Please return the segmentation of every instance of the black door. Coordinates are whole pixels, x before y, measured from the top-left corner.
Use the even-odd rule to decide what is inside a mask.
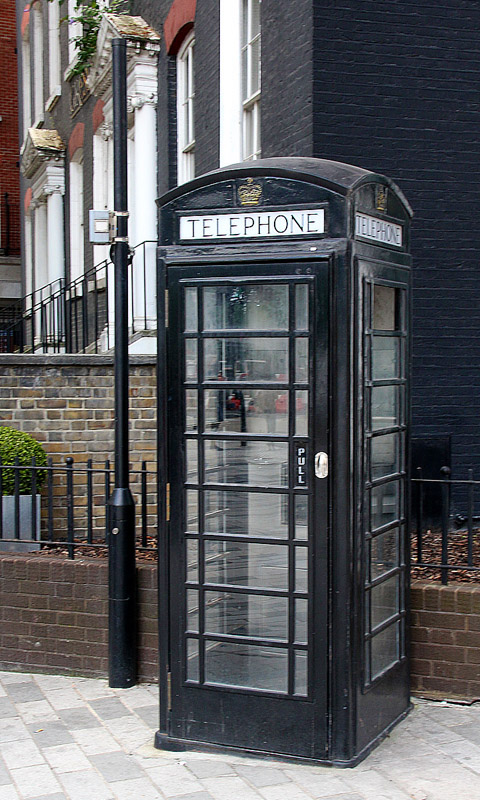
[[[327,748],[327,447],[327,262],[314,265],[297,264],[242,267],[234,267],[169,268],[169,409],[171,681],[169,737],[309,757],[326,757]]]

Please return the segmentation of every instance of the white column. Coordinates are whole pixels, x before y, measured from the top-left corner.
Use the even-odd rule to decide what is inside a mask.
[[[156,262],[157,216],[156,200],[157,194],[156,173],[157,153],[156,128],[156,110],[154,101],[137,94],[132,100],[132,104],[135,109],[135,128],[134,151],[135,170],[134,199],[135,217],[131,240],[133,245],[141,245],[136,251],[134,262],[134,282],[133,280],[135,329],[154,329],[156,325]]]
[[[35,206],[35,212],[34,223],[35,227],[34,240],[34,279],[35,301],[41,299],[37,291],[47,284],[48,280],[47,266],[48,262],[47,237],[47,207],[45,202],[40,200]]]
[[[241,0],[220,0],[220,166],[242,161],[242,84],[241,61],[241,27],[242,5]]]
[[[48,283],[56,283],[54,289],[59,287],[60,281],[64,276],[64,224],[63,199],[60,190],[53,191],[47,195],[47,212],[48,220],[47,229],[48,251]]]

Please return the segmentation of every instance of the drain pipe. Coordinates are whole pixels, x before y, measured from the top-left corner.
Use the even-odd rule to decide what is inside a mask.
[[[127,155],[126,40],[117,38],[112,41],[114,179],[114,213],[116,221],[116,232],[113,240],[115,299],[115,340],[114,363],[115,401],[115,487],[110,498],[109,543],[109,687],[128,688],[136,683],[136,604],[135,531],[135,511],[133,498],[129,486],[129,453],[128,306],[128,253]]]

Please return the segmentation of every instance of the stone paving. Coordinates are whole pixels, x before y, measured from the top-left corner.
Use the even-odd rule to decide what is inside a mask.
[[[105,680],[0,672],[0,800],[316,800],[480,800],[480,703],[467,706],[415,700],[415,709],[367,759],[354,769],[341,769],[267,759],[195,752],[169,753],[156,750],[152,744],[158,716],[157,687],[150,685],[140,685],[127,690],[109,689]]]

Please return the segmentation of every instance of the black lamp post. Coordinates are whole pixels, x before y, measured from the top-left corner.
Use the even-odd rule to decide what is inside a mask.
[[[115,486],[110,499],[109,552],[109,686],[119,688],[126,688],[136,683],[136,582],[135,559],[135,511],[133,498],[129,486],[129,460],[128,431],[129,427],[128,334],[128,253],[127,164],[126,43],[124,39],[112,39],[114,178],[114,208],[117,224],[113,248],[115,277],[115,340],[114,363],[115,397]]]

